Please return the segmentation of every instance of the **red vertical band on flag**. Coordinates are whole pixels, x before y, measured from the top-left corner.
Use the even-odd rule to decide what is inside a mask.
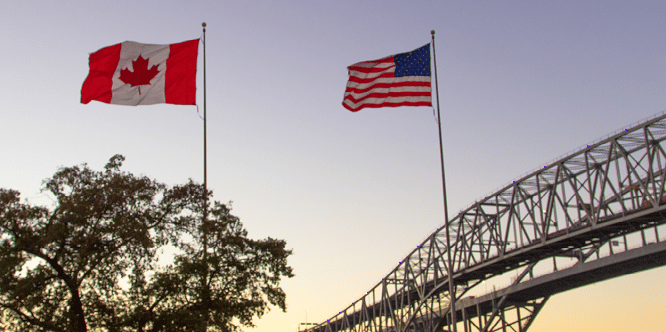
[[[121,43],[103,48],[89,55],[89,65],[90,69],[89,74],[83,84],[81,92],[81,103],[86,104],[93,100],[110,103],[112,96],[112,78],[117,68],[120,57],[121,47]]]
[[[196,71],[198,52],[199,39],[187,41],[180,43],[170,44],[170,52],[166,64],[167,69],[165,75],[165,95],[166,103],[184,105],[196,105]]]

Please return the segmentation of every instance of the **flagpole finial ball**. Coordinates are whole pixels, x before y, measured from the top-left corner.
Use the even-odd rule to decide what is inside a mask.
[[[204,22],[202,22],[202,27],[206,28],[204,27],[206,27],[206,23]]]
[[[431,30],[431,34],[434,35],[435,34],[435,30]]]

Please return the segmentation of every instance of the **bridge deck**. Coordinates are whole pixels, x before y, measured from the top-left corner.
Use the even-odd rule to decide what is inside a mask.
[[[508,303],[522,303],[591,284],[616,277],[666,265],[666,242],[660,242],[608,256],[586,263],[580,263],[566,269],[536,278],[478,297],[469,297],[462,299],[456,303],[458,321],[463,319],[463,309],[467,318],[474,317],[492,312],[498,300],[505,296]]]
[[[457,281],[466,281],[482,279],[487,275],[495,275],[498,271],[511,270],[529,263],[537,259],[561,255],[591,243],[600,242],[632,232],[662,224],[666,222],[666,204],[655,208],[643,208],[630,214],[607,217],[601,220],[595,225],[591,225],[564,230],[568,233],[558,234],[552,234],[544,241],[540,241],[505,254],[473,267],[459,271],[454,276]]]

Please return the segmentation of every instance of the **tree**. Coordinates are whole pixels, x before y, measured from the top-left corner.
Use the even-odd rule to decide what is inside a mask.
[[[33,206],[21,202],[20,193],[14,190],[0,189],[0,325],[7,329],[31,331],[236,331],[242,326],[253,326],[252,319],[263,315],[271,304],[286,311],[285,293],[279,285],[283,277],[292,277],[293,273],[286,261],[292,250],[287,250],[285,241],[275,239],[251,240],[238,217],[232,215],[229,206],[215,201],[210,207],[206,198],[211,196],[202,186],[191,181],[183,185],[170,187],[144,176],[137,176],[120,170],[124,157],[117,155],[111,158],[103,171],[93,171],[86,164],[59,169],[52,177],[44,181],[44,189],[55,199],[54,207]],[[165,248],[172,252],[173,264],[160,264]]]

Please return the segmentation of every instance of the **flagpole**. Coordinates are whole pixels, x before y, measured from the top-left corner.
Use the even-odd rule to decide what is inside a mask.
[[[203,142],[204,146],[203,147],[203,161],[204,165],[203,172],[204,180],[203,178],[204,194],[204,198],[205,202],[204,206],[204,210],[206,213],[208,203],[207,178],[207,136],[206,113],[206,43],[205,39],[206,27],[206,23],[204,22],[202,23],[203,31],[203,115]],[[204,218],[206,218],[206,214],[204,212]]]
[[[202,298],[205,306],[204,313],[204,324],[202,327],[202,331],[206,331],[210,315],[209,314],[209,309],[207,306],[210,301],[210,294],[209,289],[205,286],[208,282],[208,233],[209,229],[208,220],[208,200],[207,177],[207,137],[206,114],[206,43],[205,39],[206,23],[202,22],[203,34],[203,115],[204,113],[203,119],[204,125],[203,129],[204,139],[204,179],[203,184],[204,190],[203,215],[202,220],[203,236],[203,261],[205,265],[202,281]]]
[[[447,257],[447,263],[448,267],[447,269],[450,301],[451,323],[453,328],[453,332],[457,332],[457,321],[455,305],[456,299],[453,272],[451,252],[449,222],[448,216],[447,201],[445,178],[445,172],[443,151],[443,147],[439,99],[436,61],[435,50],[435,31],[431,29],[433,54],[433,60],[435,75],[435,83],[437,110],[437,118],[439,138],[442,179],[443,197],[443,202],[446,233]]]

